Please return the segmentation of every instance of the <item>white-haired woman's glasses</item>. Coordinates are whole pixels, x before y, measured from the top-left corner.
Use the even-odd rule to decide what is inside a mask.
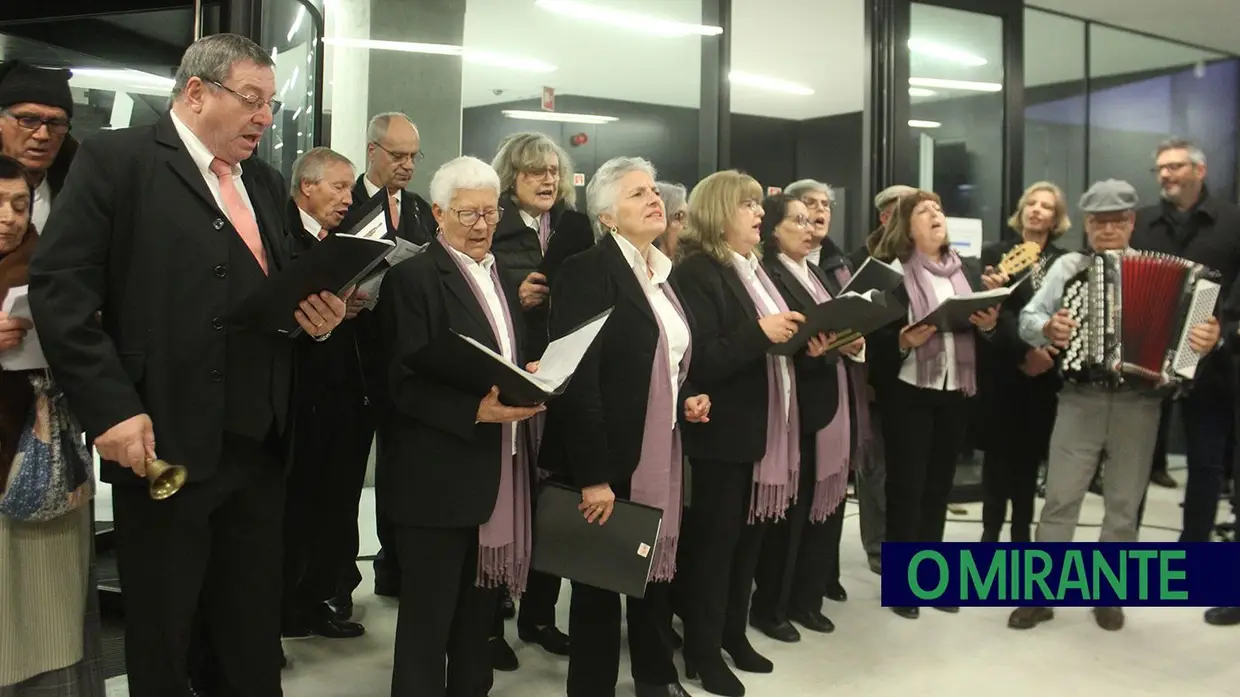
[[[481,218],[489,225],[496,225],[503,215],[504,209],[501,207],[483,211],[469,209],[465,210],[461,210],[453,208],[448,209],[455,213],[458,220],[465,227],[474,227]]]

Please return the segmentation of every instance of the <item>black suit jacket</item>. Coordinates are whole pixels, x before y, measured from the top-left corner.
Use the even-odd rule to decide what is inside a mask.
[[[871,334],[867,339],[867,361],[870,367],[869,375],[871,383],[879,394],[878,401],[882,401],[881,393],[899,380],[899,375],[904,359],[899,344],[899,333],[909,323],[906,315]],[[962,268],[969,283],[974,292],[984,290],[980,262],[974,258],[962,258]],[[906,285],[902,283],[892,294],[897,301],[906,308],[910,307],[909,295]],[[980,332],[974,331],[980,342],[983,336]]]
[[[626,489],[639,463],[647,413],[650,381],[659,338],[659,325],[642,286],[617,242],[609,234],[598,245],[565,261],[552,291],[550,307],[550,332],[552,339],[563,336],[609,308],[614,308],[608,322],[574,374],[565,393],[548,403],[547,417],[540,448],[540,466],[556,474],[566,475],[579,488],[608,482]],[[673,399],[678,415],[683,415],[683,401],[689,394],[687,383]],[[686,309],[691,335],[693,322]]]
[[[146,412],[153,420],[159,456],[188,468],[193,479],[211,476],[221,456],[226,417],[226,391],[251,380],[224,375],[230,332],[225,332],[231,280],[243,272],[229,267],[238,236],[217,204],[178,134],[168,113],[154,125],[103,132],[80,147],[30,267],[30,299],[44,352],[90,440],[130,417]],[[277,170],[255,157],[244,162],[242,180],[254,207],[272,274],[288,263],[289,254],[281,205],[288,192]],[[274,334],[257,339],[278,356],[271,369],[259,369],[281,403],[273,405],[278,426],[286,427],[293,375],[291,342]],[[105,480],[136,484],[142,481],[112,463],[104,463]]]
[[[838,361],[842,359],[837,350],[816,358],[810,358],[806,350],[800,350],[795,357],[797,399],[801,431],[803,435],[815,434],[830,423],[839,407]],[[810,293],[778,257],[778,253],[767,253],[763,263],[768,275],[791,311],[803,312],[817,305]],[[825,290],[831,288],[827,275],[815,264],[807,263],[809,270],[823,285]]]
[[[439,380],[418,369],[416,356],[422,349],[451,330],[474,339],[498,352],[500,347],[483,310],[462,273],[442,244],[435,242],[423,253],[394,266],[384,277],[378,313],[384,343],[390,354],[389,375],[390,409],[376,475],[381,508],[399,525],[460,529],[482,525],[491,517],[499,489],[502,451],[500,423],[476,423],[477,410],[484,394],[467,391]],[[517,301],[508,296],[516,337],[517,365],[522,365],[519,347],[524,330]]]
[[[398,228],[392,228],[389,201],[385,195],[383,202],[383,208],[389,236],[396,236],[418,244],[424,244],[434,239],[438,227],[428,202],[416,194],[408,191],[401,191],[401,216]],[[360,206],[371,198],[364,183],[365,173],[356,180],[352,193],[353,202],[352,207]]]
[[[685,424],[683,441],[686,455],[694,458],[740,463],[760,460],[765,453],[768,400],[766,353],[771,344],[759,325],[757,311],[740,278],[733,267],[695,250],[684,258],[673,272],[683,303],[694,318],[693,354],[688,377],[695,389],[710,395],[711,409],[709,422]]]

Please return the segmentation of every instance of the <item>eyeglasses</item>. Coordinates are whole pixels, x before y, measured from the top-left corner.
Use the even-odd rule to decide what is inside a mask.
[[[236,97],[252,111],[258,111],[265,105],[269,107],[272,114],[276,114],[281,110],[283,103],[277,99],[264,100],[258,96],[246,94],[234,90],[215,81],[209,81],[209,84],[228,92]]]
[[[801,198],[801,202],[809,208],[821,208],[822,210],[829,211],[833,208],[832,203],[828,199],[823,199]]]
[[[757,212],[762,210],[762,205],[760,201],[755,199],[747,199],[749,200],[742,201],[740,207],[743,208],[748,208],[749,210]]]
[[[671,215],[670,218],[671,222],[682,223],[687,220],[687,212],[683,211],[679,211]]]
[[[47,118],[30,114],[17,114],[6,110],[0,112],[14,119],[21,128],[30,132],[36,132],[46,125],[49,134],[56,136],[62,136],[70,132],[71,124],[67,119],[57,117]]]
[[[1151,172],[1155,174],[1160,174],[1165,171],[1170,172],[1176,172],[1190,165],[1190,162],[1182,161],[1162,164],[1151,168]]]
[[[543,167],[524,170],[520,173],[535,179],[542,179],[549,175],[554,179],[559,179],[560,175],[560,171],[558,167],[552,166]]]
[[[500,208],[490,209],[485,211],[469,210],[463,210],[450,208],[455,214],[460,223],[466,227],[474,227],[481,218],[489,225],[496,225],[503,215],[504,209]]]
[[[411,152],[396,152],[388,149],[376,141],[371,143],[389,155],[394,161],[398,163],[407,161],[416,164],[424,159],[424,155],[421,151]]]
[[[811,227],[811,222],[809,218],[805,216],[798,215],[794,218],[787,218],[784,220],[792,222],[799,227],[804,228]]]

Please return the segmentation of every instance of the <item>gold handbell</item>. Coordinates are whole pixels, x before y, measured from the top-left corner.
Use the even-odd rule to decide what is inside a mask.
[[[186,481],[188,473],[185,467],[171,464],[161,459],[153,459],[146,462],[146,477],[149,483],[149,495],[154,500],[164,500],[176,494],[183,486]]]

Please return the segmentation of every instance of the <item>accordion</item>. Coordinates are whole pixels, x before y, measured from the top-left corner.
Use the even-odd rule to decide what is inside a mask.
[[[1063,377],[1069,382],[1153,388],[1173,387],[1192,380],[1201,356],[1192,350],[1188,337],[1190,329],[1213,315],[1220,291],[1214,272],[1201,265],[1170,255],[1129,250],[1103,252],[1092,256],[1087,267],[1065,285],[1062,305],[1077,323],[1061,356]]]

